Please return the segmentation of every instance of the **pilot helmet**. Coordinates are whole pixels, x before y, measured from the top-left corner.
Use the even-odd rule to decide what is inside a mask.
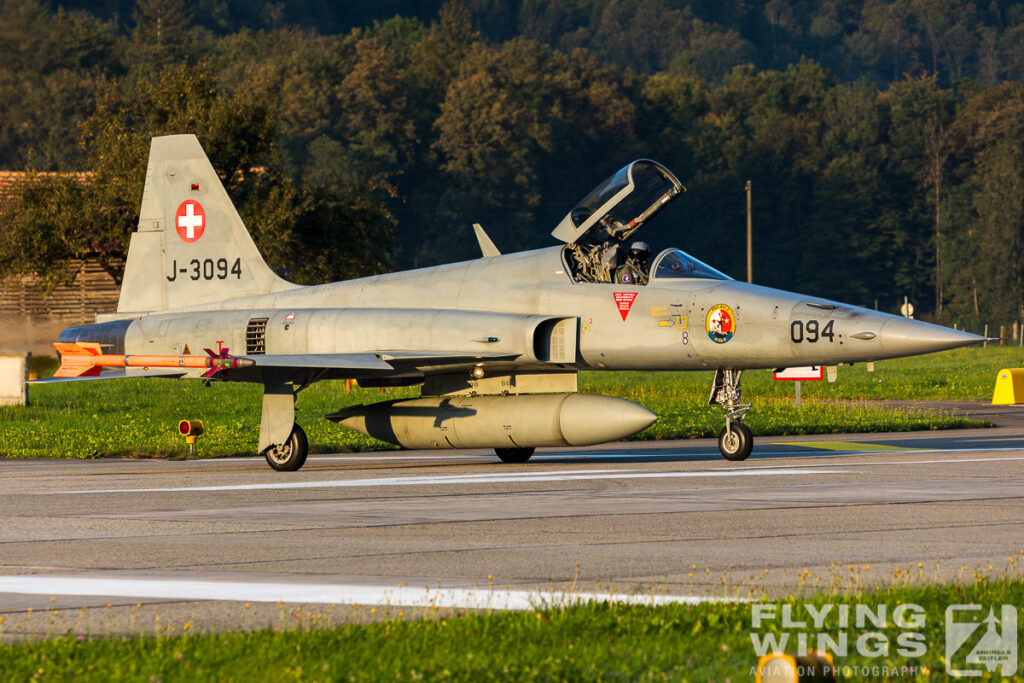
[[[641,241],[636,241],[631,244],[629,251],[630,257],[642,263],[646,261],[650,256],[650,249],[648,243]]]

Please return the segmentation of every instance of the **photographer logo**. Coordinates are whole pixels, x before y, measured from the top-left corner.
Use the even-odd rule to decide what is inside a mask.
[[[991,606],[985,618],[979,619],[984,609],[981,605],[952,605],[947,608],[945,615],[946,672],[953,677],[981,677],[984,670],[991,674],[998,670],[1002,677],[1012,677],[1017,671],[1017,613],[1015,606],[1003,604],[998,612]]]

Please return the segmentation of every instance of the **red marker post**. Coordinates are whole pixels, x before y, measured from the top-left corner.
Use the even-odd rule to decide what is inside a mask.
[[[777,369],[773,374],[774,381],[795,381],[795,406],[799,409],[801,406],[801,381],[819,381],[823,379],[823,366],[804,366],[798,367]]]

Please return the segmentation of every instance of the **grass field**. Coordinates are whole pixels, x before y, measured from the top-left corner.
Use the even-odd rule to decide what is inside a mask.
[[[889,587],[851,594],[823,592],[808,597],[653,607],[590,603],[568,608],[521,612],[439,613],[432,618],[392,620],[327,628],[311,627],[200,635],[172,626],[156,637],[65,637],[0,646],[0,680],[246,681],[251,680],[421,680],[726,681],[753,680],[752,671],[758,660],[754,642],[764,643],[767,635],[789,633],[789,652],[795,651],[796,633],[827,634],[838,644],[846,633],[847,651],[834,662],[846,680],[945,680],[945,610],[949,605],[974,603],[985,607],[965,620],[980,622],[991,607],[1024,604],[1024,581],[1018,578],[975,576],[958,585],[937,585],[893,580]],[[833,604],[820,630],[809,619],[808,603],[820,611]],[[882,615],[880,625],[855,617],[858,604]],[[807,627],[783,626],[782,608],[786,605],[795,620],[806,619]],[[840,605],[849,606],[849,627],[840,624]],[[870,675],[884,667],[902,672],[894,676]],[[963,656],[985,631],[983,627],[959,655]],[[867,632],[874,633],[858,648],[857,639]],[[753,626],[754,609],[764,620]],[[880,642],[889,643],[883,655]]]
[[[202,456],[253,454],[257,444],[261,394],[258,386],[215,383],[206,388],[197,382],[151,379],[32,386],[30,407],[0,407],[0,455],[10,457],[180,456],[187,452],[174,427],[183,418],[204,420],[207,430],[197,446]],[[872,374],[862,365],[840,368],[838,382],[803,382],[804,407],[797,411],[792,402],[793,383],[772,381],[770,371],[749,371],[744,376],[744,396],[755,405],[746,420],[756,435],[915,430],[985,425],[961,417],[861,403],[879,399],[988,400],[998,368],[1024,365],[1024,353],[1019,347],[991,347],[987,349],[963,349],[929,356],[880,362]],[[637,401],[659,414],[659,420],[636,439],[693,438],[715,436],[722,425],[721,410],[706,405],[713,373],[604,373],[581,373],[580,391],[618,396]],[[355,389],[347,394],[343,381],[315,384],[299,396],[296,419],[305,428],[315,453],[392,448],[382,443],[324,420],[323,416],[348,405],[416,395],[419,389]],[[45,370],[47,365],[36,361],[36,367]]]
[[[998,370],[1002,368],[1024,367],[1024,347],[991,345],[987,348],[974,347],[921,356],[876,362],[874,372],[868,372],[865,364],[838,367],[838,381],[802,382],[803,398],[808,399],[927,400],[990,400]],[[706,400],[713,375],[711,371],[682,373],[584,373],[586,390],[595,393],[620,391],[623,386],[637,387],[647,385],[657,394],[669,382],[682,394],[699,396]],[[759,402],[765,397],[792,398],[793,382],[775,382],[770,371],[749,371],[743,375],[744,398]]]

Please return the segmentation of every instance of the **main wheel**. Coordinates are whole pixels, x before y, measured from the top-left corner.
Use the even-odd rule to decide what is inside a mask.
[[[495,452],[501,461],[507,463],[523,463],[528,461],[535,452],[535,448],[495,448]]]
[[[308,442],[305,431],[296,423],[289,437],[285,443],[271,446],[264,453],[267,462],[275,471],[295,471],[301,468],[306,460],[308,453]]]
[[[750,455],[753,445],[752,433],[748,427],[740,422],[731,422],[728,428],[724,427],[719,434],[718,441],[720,452],[725,459],[732,461],[743,461]]]

